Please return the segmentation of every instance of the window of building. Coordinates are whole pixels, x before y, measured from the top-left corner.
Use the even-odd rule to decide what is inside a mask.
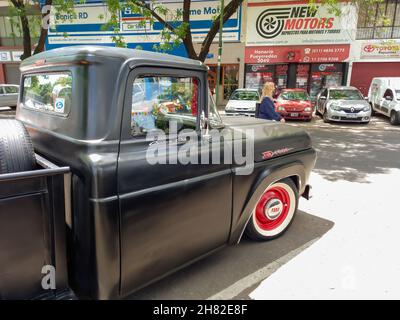
[[[400,38],[400,0],[384,0],[372,6],[363,5],[360,9],[358,22],[357,39],[391,39]]]

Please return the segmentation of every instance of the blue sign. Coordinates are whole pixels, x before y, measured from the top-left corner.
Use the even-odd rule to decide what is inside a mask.
[[[52,14],[50,27],[46,44],[46,49],[52,49],[66,46],[86,44],[92,44],[110,46],[116,46],[112,40],[115,35],[114,31],[107,27],[109,12],[103,1],[86,0],[85,4],[77,4],[74,10],[74,14],[58,13]],[[165,28],[160,22],[156,21],[152,24],[149,20],[139,14],[133,13],[127,8],[120,12],[119,17],[119,35],[123,37],[129,48],[135,48],[139,46],[141,49],[153,51],[153,46],[162,42],[161,31]],[[219,14],[219,0],[192,0],[191,4],[190,19],[190,24],[193,42],[200,43],[204,40],[212,24],[213,18]],[[241,6],[224,25],[223,41],[227,42],[239,42],[241,29]],[[156,4],[162,4],[172,12],[182,11],[183,1],[178,1],[164,0]],[[188,56],[185,49],[182,44],[169,53],[182,56]],[[178,24],[181,22],[170,22]],[[42,4],[45,0],[41,0]]]

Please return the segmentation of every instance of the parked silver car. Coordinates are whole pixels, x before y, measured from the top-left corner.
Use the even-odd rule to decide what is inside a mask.
[[[18,99],[19,90],[19,86],[17,85],[0,84],[0,107],[16,107]]]
[[[364,98],[361,92],[356,87],[330,87],[322,90],[320,94],[318,95],[316,103],[316,113],[323,117],[324,122],[334,121],[347,122],[352,122],[369,123],[371,116],[371,108],[368,102]]]

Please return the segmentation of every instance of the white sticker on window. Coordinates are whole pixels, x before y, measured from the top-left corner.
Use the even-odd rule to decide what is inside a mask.
[[[60,113],[64,113],[65,105],[65,99],[63,98],[57,98],[55,101],[55,112]]]

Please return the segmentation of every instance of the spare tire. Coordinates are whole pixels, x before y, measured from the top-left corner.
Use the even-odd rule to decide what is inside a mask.
[[[33,146],[31,139],[25,127],[22,122],[15,120],[0,120],[0,174],[28,171],[35,169],[36,164]]]

